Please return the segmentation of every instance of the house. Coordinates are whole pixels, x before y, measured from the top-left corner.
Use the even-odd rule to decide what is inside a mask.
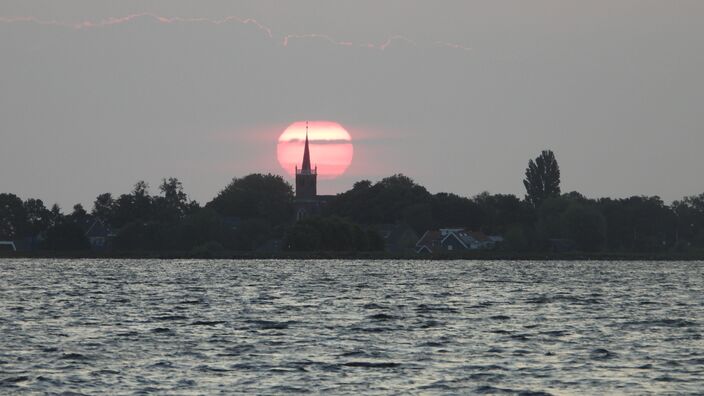
[[[428,230],[421,237],[416,244],[416,253],[432,253],[441,250],[440,246],[440,242],[442,238],[441,234],[439,230]]]
[[[499,236],[488,236],[481,232],[469,230],[464,228],[443,228],[438,230],[429,230],[420,238],[416,244],[416,252],[419,253],[423,252],[427,253],[431,253],[443,251],[449,252],[453,251],[474,250],[491,249],[504,240]]]
[[[10,251],[14,252],[17,251],[15,244],[13,241],[0,241],[0,251]]]
[[[441,234],[443,237],[440,243],[443,248],[448,251],[459,250],[476,250],[484,248],[489,240],[487,236],[480,232],[475,232],[463,229],[442,229]]]
[[[375,229],[384,241],[385,250],[388,252],[395,253],[414,252],[416,249],[416,243],[418,240],[418,235],[412,228],[404,224],[382,224],[376,226]]]
[[[108,248],[111,239],[115,236],[110,228],[106,223],[99,219],[93,219],[86,221],[83,225],[84,235],[89,241],[92,250],[104,250]]]

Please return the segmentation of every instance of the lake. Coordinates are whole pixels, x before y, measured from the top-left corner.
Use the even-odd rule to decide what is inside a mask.
[[[271,394],[287,393],[358,394],[599,394],[696,393],[704,391],[704,262],[529,262],[473,261],[333,261],[64,260],[18,260],[0,259],[0,394],[52,393],[113,394],[201,394],[222,393]]]

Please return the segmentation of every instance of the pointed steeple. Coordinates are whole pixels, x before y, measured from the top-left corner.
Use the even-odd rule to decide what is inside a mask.
[[[296,191],[295,195],[297,200],[303,200],[298,203],[305,201],[306,205],[310,204],[311,200],[315,201],[317,196],[317,169],[312,169],[311,164],[309,143],[308,130],[308,122],[306,122],[306,136],[302,166],[300,169],[296,169]]]
[[[306,135],[304,153],[301,171],[305,173],[311,173],[310,153],[309,150],[308,129],[308,122],[306,122]]]

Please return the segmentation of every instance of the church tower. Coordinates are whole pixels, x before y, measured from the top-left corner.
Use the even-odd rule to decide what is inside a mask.
[[[321,214],[321,198],[317,194],[317,167],[313,168],[311,166],[310,153],[308,135],[308,123],[306,123],[306,135],[302,165],[300,169],[295,168],[295,186],[296,186],[294,203],[295,215],[296,220],[300,220],[306,217]]]
[[[303,159],[301,169],[295,168],[295,183],[296,185],[295,196],[297,200],[315,200],[317,196],[317,166],[314,170],[311,167],[308,134],[308,123],[306,123],[306,135]]]

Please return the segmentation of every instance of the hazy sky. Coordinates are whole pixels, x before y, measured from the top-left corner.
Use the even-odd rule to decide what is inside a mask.
[[[554,149],[562,169],[563,191],[577,190],[588,196],[660,195],[667,201],[704,191],[704,1],[587,0],[579,1],[409,1],[356,0],[352,1],[109,1],[1,0],[0,5],[0,190],[59,203],[65,210],[78,201],[90,206],[96,194],[128,192],[136,180],[145,179],[155,189],[162,177],[176,176],[182,180],[187,193],[201,202],[207,202],[233,177],[255,172],[283,173],[276,159],[276,139],[287,125],[298,120],[332,120],[346,126],[355,141],[355,158],[346,176],[319,184],[321,193],[337,193],[363,178],[375,181],[394,172],[407,174],[433,192],[450,191],[469,196],[485,191],[523,195],[522,178],[528,160],[545,148]],[[118,19],[142,13],[151,15]]]

